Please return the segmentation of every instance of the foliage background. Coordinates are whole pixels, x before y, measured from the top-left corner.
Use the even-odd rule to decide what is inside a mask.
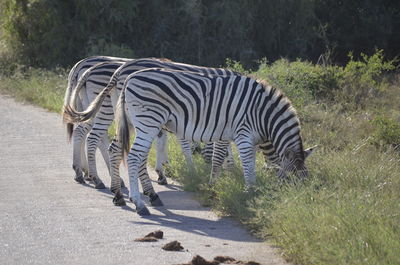
[[[396,0],[360,0],[348,1],[326,0],[173,0],[165,1],[153,0],[1,0],[0,5],[2,12],[2,46],[7,48],[7,54],[21,64],[39,67],[70,66],[78,60],[89,55],[102,54],[130,57],[167,57],[173,60],[202,65],[219,66],[228,58],[240,61],[247,67],[254,66],[257,59],[264,58],[271,62],[282,57],[289,59],[301,58],[316,62],[323,53],[328,61],[343,64],[348,61],[348,53],[352,50],[357,57],[361,52],[369,55],[373,54],[376,48],[383,49],[388,58],[393,58],[399,54],[400,40],[400,2]]]

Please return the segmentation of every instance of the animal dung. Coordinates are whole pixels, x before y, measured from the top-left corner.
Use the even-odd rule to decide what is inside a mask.
[[[181,245],[180,242],[176,241],[171,241],[173,242],[170,242],[164,245],[162,248],[163,249],[167,251],[180,251],[184,249]]]
[[[217,265],[221,263],[217,261],[208,261],[204,259],[204,258],[199,255],[195,255],[189,263],[179,264],[175,264],[178,265]]]
[[[144,237],[142,238],[138,238],[133,241],[137,242],[155,242],[159,240],[157,239],[162,239],[163,237],[163,231],[159,230],[152,232],[148,234]]]
[[[192,260],[190,264],[193,265],[218,265],[220,262],[213,260],[215,261],[208,261],[204,259],[204,258],[199,255],[196,255]]]
[[[152,232],[145,236],[146,237],[153,237],[158,239],[162,239],[163,237],[163,231],[159,230],[155,230],[157,231]]]
[[[260,263],[252,261],[244,262],[246,261],[239,261],[231,257],[227,256],[216,256],[213,261],[209,261],[205,259],[199,255],[195,255],[189,263],[179,264],[175,264],[178,265],[209,265],[228,264],[247,265],[261,265]]]
[[[234,264],[236,261],[237,260],[233,258],[228,256],[216,256],[215,258],[214,256],[214,261],[219,261],[217,262],[223,263]]]
[[[158,239],[154,237],[145,237],[141,238],[138,238],[133,241],[137,242],[154,242],[158,241]]]

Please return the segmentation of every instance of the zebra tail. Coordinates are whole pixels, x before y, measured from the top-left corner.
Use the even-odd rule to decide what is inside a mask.
[[[116,130],[118,142],[120,143],[122,152],[122,161],[125,161],[126,156],[129,151],[130,131],[129,125],[126,112],[125,109],[125,91],[123,90],[119,98],[116,110],[116,120],[117,128]]]
[[[68,83],[67,88],[65,93],[63,106],[61,112],[62,110],[63,118],[63,122],[66,122],[65,115],[65,109],[68,105],[70,101],[72,88],[73,88],[73,80],[75,72],[76,66],[76,64],[70,71],[68,78]],[[70,141],[72,137],[73,128],[73,124],[67,122],[67,130],[68,140]]]
[[[101,107],[103,102],[106,97],[114,87],[114,86],[108,84],[102,91],[94,100],[89,106],[87,109],[81,112],[77,111],[73,106],[69,105],[65,107],[64,117],[64,121],[67,122],[76,123],[89,121],[89,120],[93,119]]]
[[[68,142],[71,142],[73,132],[74,124],[72,123],[68,123],[66,124],[67,126],[67,132]]]

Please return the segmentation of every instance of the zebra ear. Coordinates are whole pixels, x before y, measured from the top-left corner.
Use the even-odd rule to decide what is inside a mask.
[[[303,151],[304,153],[304,157],[305,159],[310,155],[312,154],[315,149],[315,148],[319,147],[316,145],[315,146],[308,148]]]

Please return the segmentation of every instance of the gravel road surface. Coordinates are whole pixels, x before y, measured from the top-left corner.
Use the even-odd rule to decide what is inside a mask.
[[[77,184],[73,179],[74,173],[71,167],[72,161],[72,147],[67,141],[65,129],[59,115],[28,105],[17,103],[10,97],[0,95],[0,228],[0,264],[146,264],[169,264],[188,263],[196,254],[212,261],[214,256],[224,255],[245,261],[254,261],[264,264],[286,264],[275,248],[254,238],[234,221],[228,218],[221,218],[206,208],[202,207],[192,198],[192,194],[182,191],[177,184],[165,187],[154,184],[166,206],[155,208],[149,206],[152,215],[144,218],[136,215],[130,202],[126,207],[115,207],[112,202],[112,194],[107,190],[95,190],[92,185]],[[142,237],[155,230],[163,230],[164,238],[156,242],[134,242],[136,238]],[[161,247],[172,240],[180,241],[185,250],[178,252],[165,251]],[[109,186],[110,180],[104,163],[99,163],[99,172],[105,184]],[[123,176],[127,182],[126,171]],[[155,175],[151,172],[153,180]]]

